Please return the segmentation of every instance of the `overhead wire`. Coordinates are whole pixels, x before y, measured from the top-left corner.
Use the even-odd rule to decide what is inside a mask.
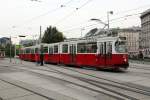
[[[133,13],[135,14],[126,15],[121,17],[115,18],[110,20],[110,23],[115,23],[115,21],[120,19],[129,17],[141,14],[142,13]],[[77,30],[81,29],[81,25],[80,27],[74,28],[69,29],[62,32],[66,32],[77,29]],[[96,25],[100,24],[99,23],[97,24],[93,24],[85,26],[83,26],[84,28]],[[108,21],[103,21],[106,22]]]
[[[62,4],[58,7],[48,11],[37,16],[31,18],[18,25],[15,26],[17,26],[28,23],[29,21],[29,23],[35,20],[40,18],[49,14],[51,14],[61,9],[67,5],[67,4],[72,3],[70,2],[74,0],[69,0],[69,1],[63,4]]]
[[[68,18],[74,13],[85,6],[92,1],[94,0],[89,0],[87,1],[82,5],[79,7],[78,7],[70,13],[65,16],[55,23],[54,25],[55,27],[58,23],[59,24]]]
[[[137,10],[142,8],[149,7],[150,6],[150,4],[147,4],[148,5],[141,6],[133,9],[125,10],[125,11],[120,11],[120,12],[115,13],[115,15],[121,14],[121,13],[126,13],[131,11]],[[117,20],[125,17],[129,17],[129,15],[126,15],[122,17],[116,18],[115,19],[112,19],[112,20]],[[100,19],[103,18],[104,16],[101,16]],[[138,15],[142,13],[136,13]],[[111,20],[110,20],[111,21]]]

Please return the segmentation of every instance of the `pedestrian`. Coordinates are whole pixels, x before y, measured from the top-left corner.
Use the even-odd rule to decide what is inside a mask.
[[[139,56],[140,60],[143,60],[143,54],[141,50],[139,53]]]
[[[40,65],[43,66],[43,61],[44,57],[43,53],[40,53],[40,63],[41,61]]]

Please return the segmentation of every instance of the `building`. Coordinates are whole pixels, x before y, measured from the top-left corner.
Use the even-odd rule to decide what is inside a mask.
[[[143,51],[144,55],[145,56],[150,57],[150,9],[147,10],[141,14],[140,19],[141,17],[141,27],[142,31],[140,35],[140,46],[139,46],[141,51]]]
[[[0,44],[3,48],[4,47],[8,44],[10,44],[10,38],[5,37],[1,37],[3,38],[0,38]]]
[[[137,56],[139,52],[139,35],[141,32],[141,28],[139,27],[132,27],[130,28],[118,29],[118,36],[122,37],[126,37],[127,42],[127,46],[128,52],[130,56]]]

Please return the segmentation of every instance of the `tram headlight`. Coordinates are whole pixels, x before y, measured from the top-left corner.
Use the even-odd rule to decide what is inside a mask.
[[[123,61],[126,62],[127,62],[127,60],[126,55],[123,55]]]
[[[127,60],[128,59],[124,58],[124,62],[127,62]]]

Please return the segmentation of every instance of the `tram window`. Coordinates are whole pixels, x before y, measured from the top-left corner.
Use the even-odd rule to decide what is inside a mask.
[[[68,53],[68,44],[63,44],[62,47],[62,53]]]
[[[23,50],[20,50],[20,53],[23,54]]]
[[[126,42],[124,41],[116,41],[115,46],[115,48],[116,52],[120,53],[124,53],[127,52],[126,46]]]
[[[112,43],[111,42],[107,42],[106,45],[106,54],[112,54]]]
[[[100,43],[100,54],[104,54],[103,53],[104,44],[102,43]]]
[[[35,53],[38,53],[38,48],[35,48]]]
[[[44,47],[43,52],[44,53],[48,53],[48,47]]]
[[[77,52],[80,53],[96,53],[97,51],[97,43],[96,42],[92,42],[90,43],[78,43],[77,48]]]
[[[86,44],[84,43],[78,43],[77,46],[77,52],[80,53],[86,53]]]
[[[55,45],[54,48],[54,53],[58,53],[58,45]]]
[[[28,49],[30,48],[26,49],[26,53],[30,53],[30,49]]]
[[[20,54],[23,54],[23,50],[20,50]]]
[[[70,54],[76,54],[76,46],[75,45],[71,45],[70,48]]]
[[[49,54],[53,54],[53,47],[49,47]]]
[[[34,49],[31,49],[31,54],[34,54]]]
[[[90,42],[92,43],[87,43],[86,46],[86,52],[89,53],[96,53],[97,51],[97,43],[95,42]]]

